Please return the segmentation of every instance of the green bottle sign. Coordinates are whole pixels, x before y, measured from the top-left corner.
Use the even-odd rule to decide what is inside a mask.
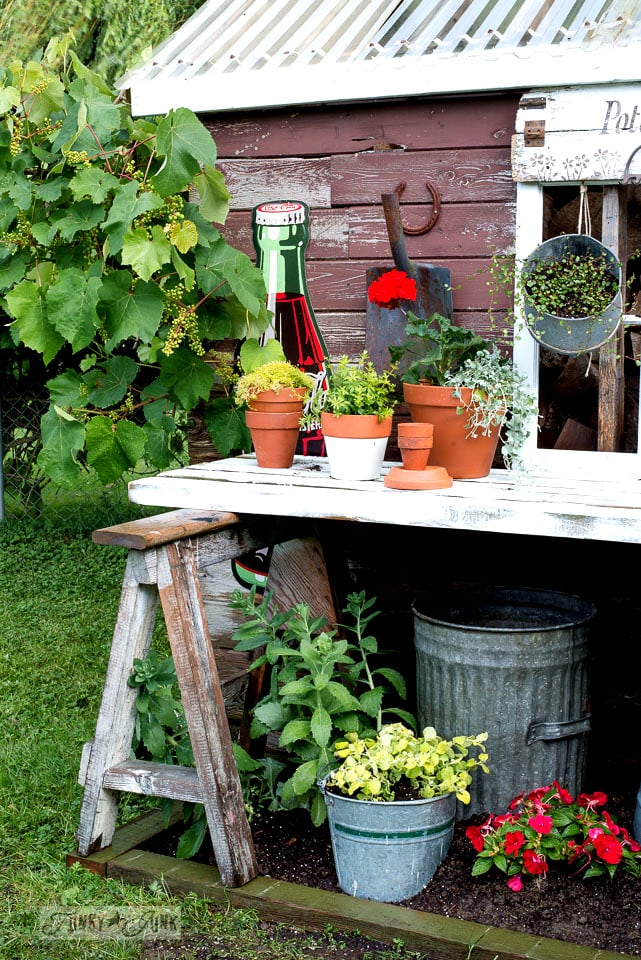
[[[257,257],[257,266],[262,270],[267,290],[267,307],[274,315],[274,335],[280,342],[287,359],[312,376],[315,382],[314,393],[327,387],[327,350],[315,317],[308,291],[305,264],[305,254],[309,241],[309,208],[305,203],[298,201],[279,201],[260,204],[254,208],[252,216],[253,241]],[[297,452],[306,455],[325,455],[325,447],[319,424],[314,430],[302,431]]]

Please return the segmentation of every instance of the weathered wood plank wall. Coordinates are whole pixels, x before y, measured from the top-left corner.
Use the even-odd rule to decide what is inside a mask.
[[[455,319],[491,337],[486,271],[493,253],[513,250],[516,192],[511,172],[510,148],[520,93],[505,95],[358,105],[347,108],[318,108],[202,117],[217,144],[220,169],[224,172],[232,198],[232,210],[223,230],[227,239],[254,258],[251,230],[251,208],[259,202],[291,198],[308,202],[311,212],[311,239],[306,257],[311,298],[331,356],[356,354],[364,347],[367,267],[393,265],[380,194],[393,191],[402,180],[407,183],[400,202],[405,225],[414,227],[428,220],[433,208],[426,181],[436,186],[442,202],[440,217],[431,232],[405,238],[409,257],[418,263],[449,267],[452,274]]]

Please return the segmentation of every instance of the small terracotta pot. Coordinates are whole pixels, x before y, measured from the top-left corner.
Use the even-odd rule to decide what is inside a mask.
[[[397,436],[399,442],[419,439],[428,440],[432,440],[434,431],[434,425],[430,423],[409,421],[411,422],[402,422],[397,425]]]
[[[249,410],[245,413],[246,422],[251,434],[258,467],[287,469],[292,466],[299,435],[300,412],[273,413]]]
[[[406,440],[399,439],[398,444],[403,464],[404,469],[409,470],[424,470],[427,464],[432,446],[432,441],[419,438],[413,438]]]
[[[300,418],[308,391],[304,388],[285,388],[278,391],[270,390],[261,392],[249,401],[248,406],[250,411],[279,413],[290,412],[298,412]]]

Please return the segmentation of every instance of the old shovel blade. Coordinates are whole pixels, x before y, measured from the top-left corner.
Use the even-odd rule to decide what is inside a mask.
[[[365,332],[365,346],[378,372],[389,366],[390,359],[388,345],[399,345],[405,338],[404,332],[407,321],[406,313],[400,308],[390,310],[374,305],[368,298],[366,309]],[[416,317],[429,318],[432,314],[437,313],[452,319],[453,313],[451,282],[451,272],[448,268],[427,264],[414,265],[417,288],[417,298],[415,302],[408,302],[407,307]],[[366,272],[367,287],[390,269],[385,267],[370,267]],[[403,372],[401,363],[399,375]]]

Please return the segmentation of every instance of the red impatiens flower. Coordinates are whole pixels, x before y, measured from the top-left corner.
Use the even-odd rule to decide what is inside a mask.
[[[523,833],[519,831],[512,831],[505,834],[505,855],[512,856],[516,855],[525,843],[525,837]]]
[[[623,855],[622,845],[616,838],[604,833],[602,833],[594,839],[594,847],[596,855],[606,863],[611,864],[617,864],[621,862]]]
[[[532,875],[541,875],[547,873],[549,868],[545,857],[538,854],[533,850],[529,849],[525,849],[523,853],[523,865],[526,872]]]
[[[408,276],[404,271],[390,270],[371,283],[368,289],[368,299],[381,308],[392,309],[397,308],[400,300],[416,300],[416,281]]]
[[[525,877],[545,875],[550,869],[572,867],[571,877],[580,876],[591,878],[605,875],[611,877],[619,867],[637,878],[641,878],[641,844],[632,838],[625,827],[616,823],[603,807],[607,800],[605,793],[581,794],[574,800],[569,792],[554,781],[549,785],[518,796],[509,804],[508,813],[490,815],[473,834],[469,829],[467,835],[476,850],[476,857],[472,869],[473,876],[480,876],[495,867],[507,874],[507,886],[514,892],[521,891]]]
[[[547,835],[551,832],[553,824],[552,817],[541,814],[537,814],[535,817],[531,817],[528,821],[528,825],[538,833],[542,835]]]
[[[484,848],[484,838],[479,827],[477,826],[468,826],[465,832],[467,837],[476,851],[479,852]]]

